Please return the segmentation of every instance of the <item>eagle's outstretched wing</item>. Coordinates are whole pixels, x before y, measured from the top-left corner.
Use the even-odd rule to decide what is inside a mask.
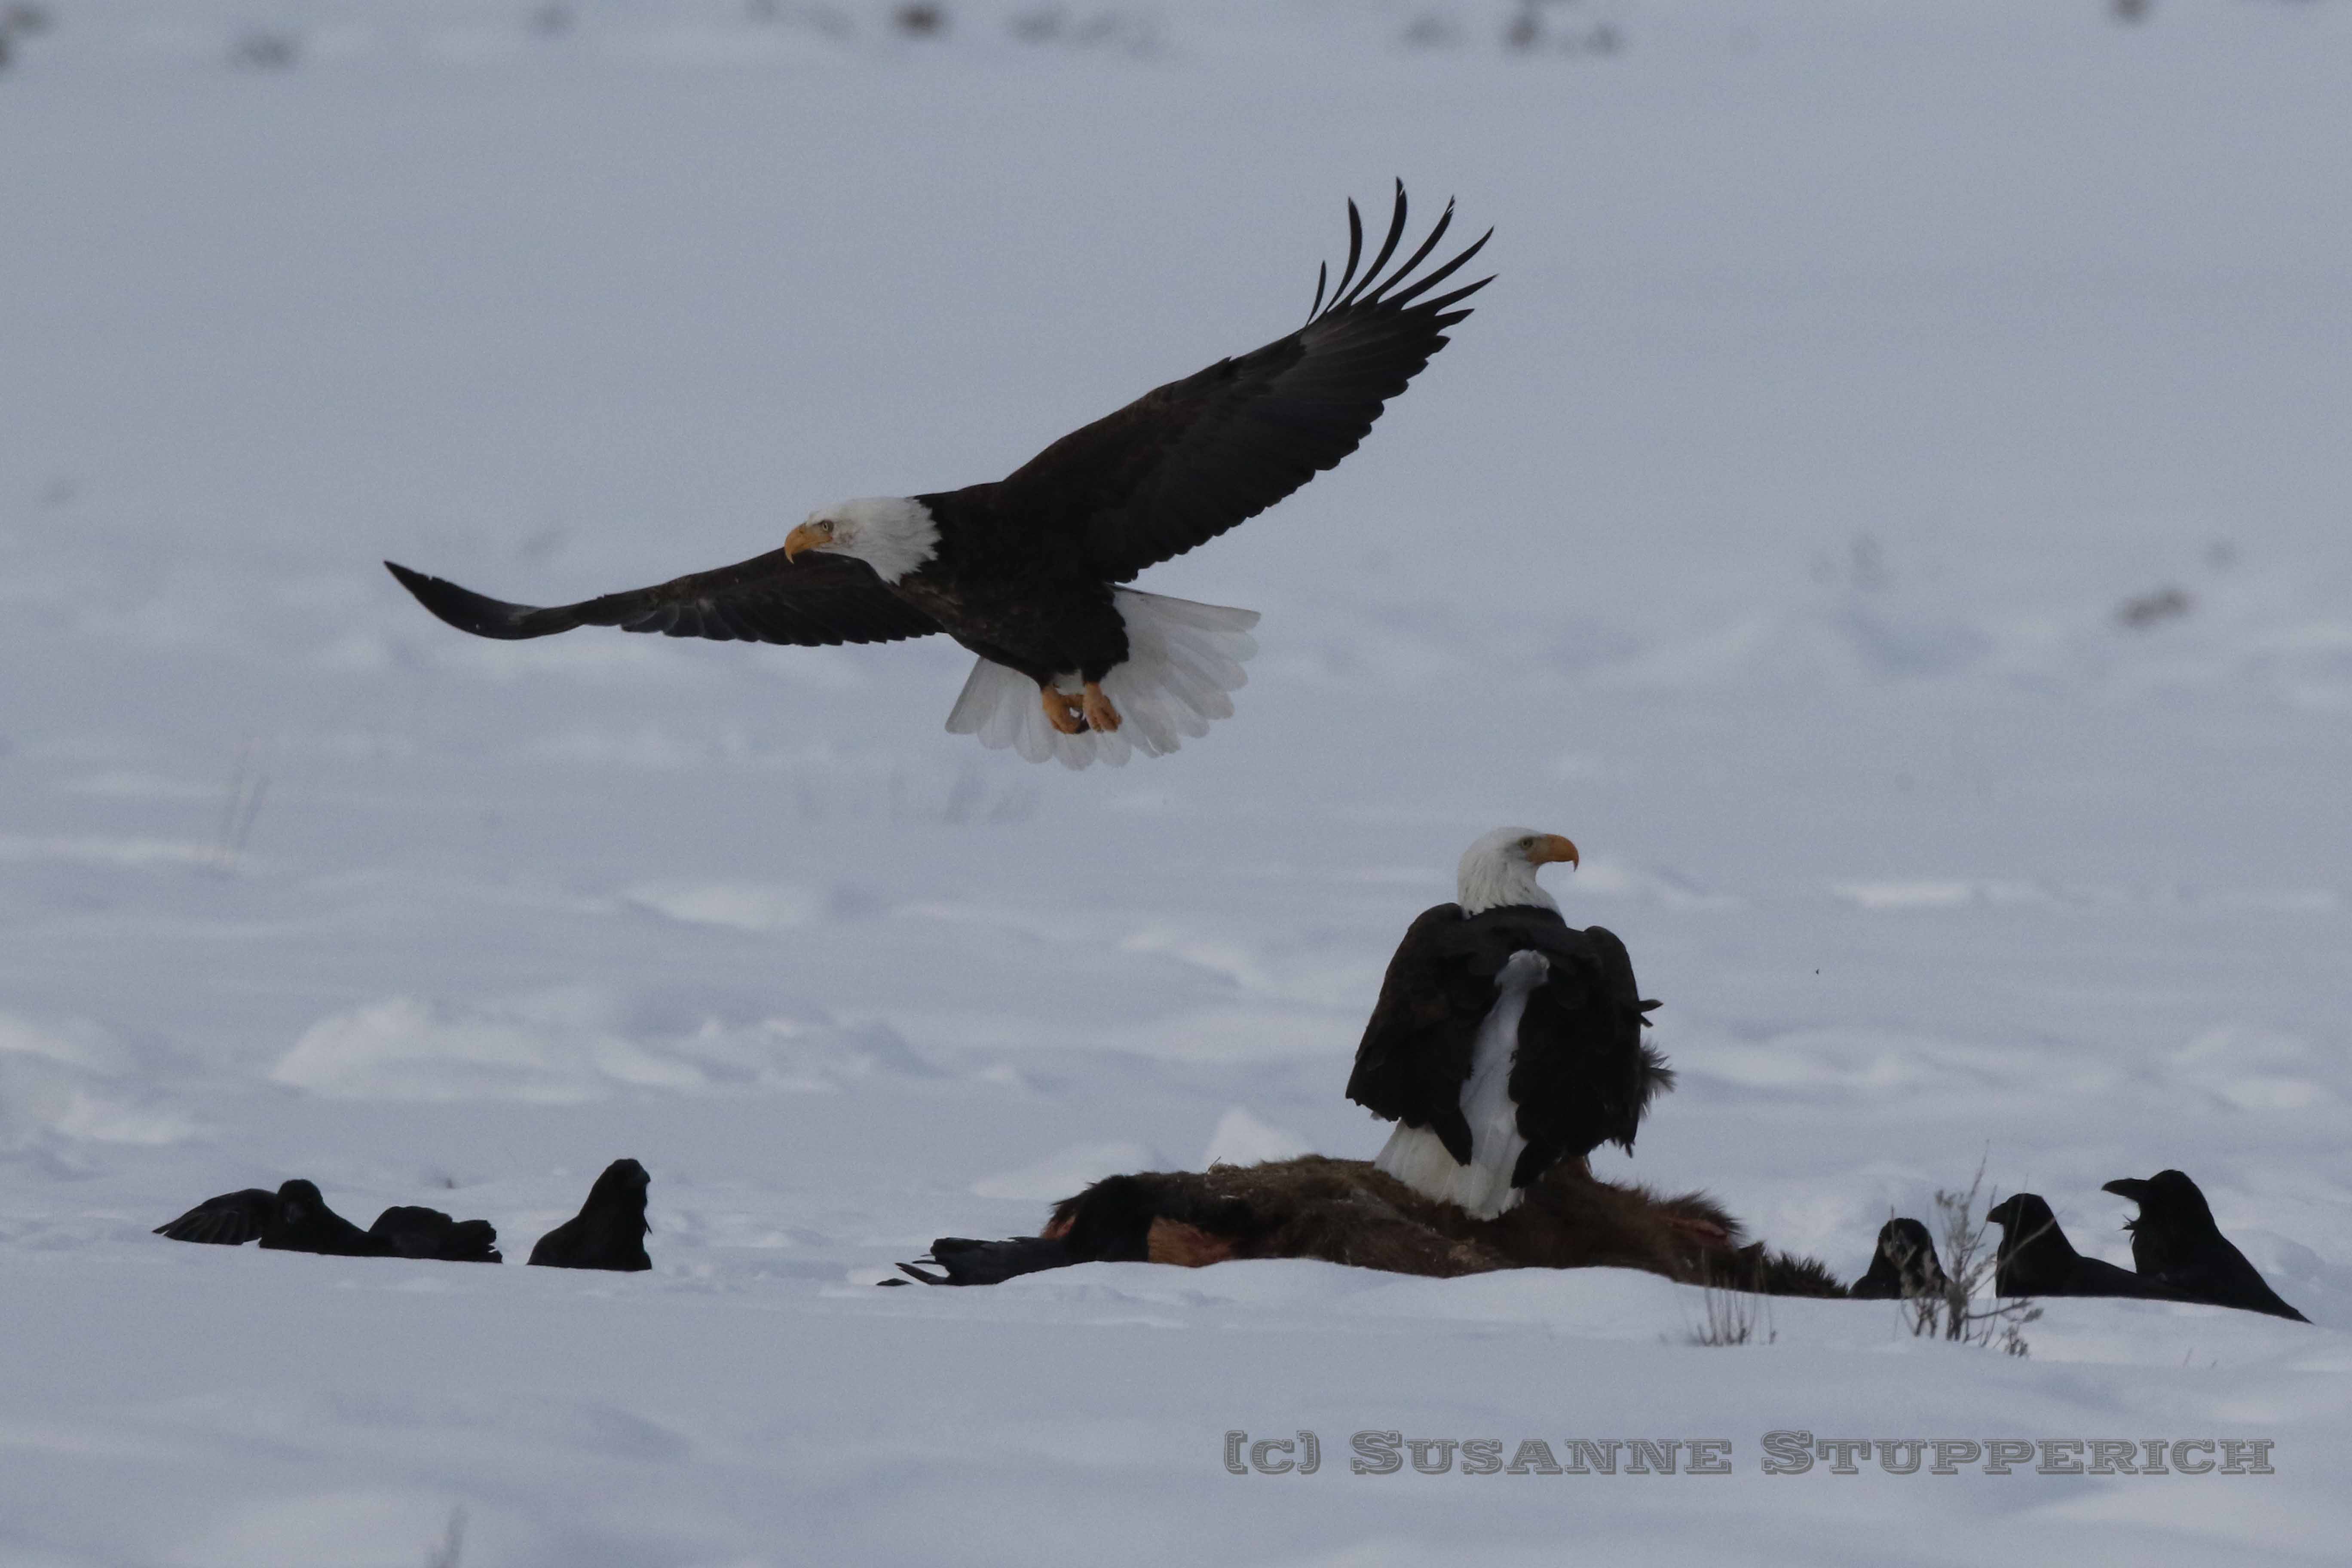
[[[1324,271],[1307,323],[1279,340],[1162,386],[1048,447],[997,487],[996,506],[1075,537],[1089,563],[1107,579],[1119,582],[1221,534],[1281,500],[1354,451],[1385,405],[1448,340],[1444,331],[1471,312],[1453,308],[1491,279],[1424,299],[1478,252],[1492,232],[1432,271],[1408,281],[1451,224],[1452,205],[1406,262],[1381,277],[1403,234],[1407,201],[1400,181],[1391,226],[1370,266],[1359,276],[1364,229],[1351,200],[1349,262],[1327,305]]]
[[[781,548],[733,565],[568,605],[543,608],[503,603],[386,561],[387,569],[435,616],[461,630],[497,639],[533,638],[591,624],[682,637],[811,646],[881,642],[929,635],[941,629],[929,615],[896,596],[866,563],[834,553],[806,553],[792,562]]]

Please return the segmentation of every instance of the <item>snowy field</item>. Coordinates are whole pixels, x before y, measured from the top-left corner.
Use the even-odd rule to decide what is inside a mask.
[[[910,34],[873,0],[47,0],[0,77],[0,1563],[14,1564],[1487,1563],[2341,1563],[2352,1522],[2352,0],[2162,0],[2136,26],[2093,0],[1581,0],[1511,50],[1496,0],[944,0],[943,28]],[[1769,1241],[1859,1273],[1879,1223],[1970,1178],[2045,1194],[2083,1250],[2129,1262],[2108,1178],[2181,1166],[2308,1326],[2200,1306],[2053,1301],[2022,1360],[1910,1339],[1886,1303],[1776,1302],[1766,1344],[1700,1349],[1701,1293],[1615,1270],[1418,1281],[1307,1263],[1087,1267],[981,1292],[872,1288],[935,1236],[1030,1233],[1050,1200],[1108,1171],[1380,1146],[1340,1088],[1387,954],[1476,833],[1508,821],[1573,836],[1587,863],[1549,877],[1569,916],[1624,936],[1683,1084],[1602,1173],[1711,1192]],[[1172,757],[1070,774],[941,732],[969,658],[947,644],[793,651],[600,634],[494,646],[434,623],[377,566],[386,555],[501,596],[555,603],[752,555],[820,503],[983,480],[1145,388],[1295,326],[1354,196],[1379,209],[1391,176],[1496,236],[1480,310],[1345,466],[1142,586],[1265,613],[1240,714]],[[418,1201],[495,1222],[515,1262],[620,1154],[654,1173],[650,1276],[343,1260],[166,1244],[148,1228],[210,1194],[308,1174],[347,1215]],[[1783,1427],[1840,1437],[2273,1439],[2273,1476],[1763,1475],[1759,1439]],[[1728,1477],[1351,1475],[1349,1433],[1732,1440]],[[1228,1474],[1227,1430],[1322,1439],[1317,1475]]]

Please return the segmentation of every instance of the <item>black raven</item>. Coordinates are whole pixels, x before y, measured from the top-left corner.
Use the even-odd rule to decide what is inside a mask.
[[[2183,1300],[2189,1298],[2143,1276],[2076,1252],[2059,1226],[2044,1198],[2031,1193],[2015,1194],[1993,1205],[1986,1217],[2004,1228],[1996,1257],[1995,1282],[1997,1294],[2008,1297],[2050,1296],[2120,1297]]]
[[[2182,1171],[2167,1169],[2146,1180],[2124,1178],[2107,1182],[2103,1189],[2139,1205],[2139,1216],[2126,1222],[2138,1274],[2171,1288],[2194,1300],[2308,1322],[2268,1286],[2259,1272],[2219,1230],[2204,1194]]]
[[[385,1209],[370,1227],[368,1234],[383,1244],[389,1255],[417,1259],[499,1263],[503,1259],[496,1246],[497,1232],[488,1220],[457,1221],[446,1213],[425,1207],[404,1205]]]
[[[397,1257],[458,1261],[499,1261],[494,1228],[486,1220],[456,1221],[445,1214],[426,1208],[401,1206],[386,1209],[366,1232],[328,1208],[317,1185],[302,1178],[285,1182],[276,1193],[250,1188],[213,1197],[154,1230],[173,1240],[235,1246],[257,1239],[261,1248],[349,1257]]]
[[[1096,1182],[1080,1197],[1066,1202],[1046,1236],[994,1241],[944,1237],[933,1241],[929,1257],[918,1262],[932,1264],[943,1272],[934,1275],[912,1264],[899,1264],[901,1271],[929,1285],[992,1285],[1020,1275],[1093,1261],[1148,1261],[1149,1234],[1158,1213],[1157,1194],[1132,1175],[1119,1175]],[[1246,1222],[1246,1207],[1234,1205],[1229,1222]]]
[[[1894,1218],[1882,1226],[1873,1258],[1866,1274],[1846,1289],[1850,1298],[1891,1300],[1943,1294],[1948,1287],[1929,1232],[1923,1223],[1914,1218]]]
[[[644,1271],[653,1268],[644,1242],[650,1228],[645,1214],[650,1177],[642,1165],[632,1158],[614,1161],[595,1180],[579,1215],[541,1237],[528,1259],[530,1265],[621,1271]]]
[[[285,1182],[275,1194],[251,1188],[211,1198],[154,1230],[171,1239],[233,1246],[257,1239],[262,1248],[352,1257],[389,1256],[388,1243],[363,1231],[329,1208],[315,1183],[298,1178]]]

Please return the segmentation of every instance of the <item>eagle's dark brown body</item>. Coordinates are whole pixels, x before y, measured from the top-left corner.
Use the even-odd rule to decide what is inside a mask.
[[[1360,1047],[1346,1094],[1380,1116],[1434,1131],[1459,1163],[1470,1163],[1472,1138],[1461,1101],[1478,1030],[1496,1004],[1496,978],[1517,952],[1541,953],[1549,966],[1521,1015],[1508,1083],[1520,1133],[1527,1141],[1510,1184],[1522,1188],[1561,1161],[1581,1157],[1606,1141],[1631,1148],[1648,1100],[1672,1085],[1672,1073],[1641,1038],[1646,1013],[1624,944],[1605,928],[1572,929],[1556,910],[1536,905],[1507,905],[1465,917],[1459,904],[1446,902],[1417,916],[1392,957]]]
[[[1083,554],[1066,548],[1055,531],[1040,528],[1024,513],[1021,497],[1002,481],[913,498],[929,510],[939,527],[940,543],[933,559],[886,587],[969,650],[1046,685],[1068,671],[1096,682],[1128,658],[1129,647],[1125,624],[1113,603],[1113,586]]]

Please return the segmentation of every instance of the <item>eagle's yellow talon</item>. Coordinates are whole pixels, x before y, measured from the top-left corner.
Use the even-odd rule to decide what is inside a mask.
[[[1064,734],[1078,734],[1087,727],[1081,713],[1081,700],[1051,686],[1041,688],[1044,710],[1049,722],[1055,731]]]
[[[1121,727],[1122,720],[1116,708],[1104,693],[1098,682],[1089,681],[1085,684],[1082,703],[1084,717],[1089,728],[1107,733],[1116,731]]]

